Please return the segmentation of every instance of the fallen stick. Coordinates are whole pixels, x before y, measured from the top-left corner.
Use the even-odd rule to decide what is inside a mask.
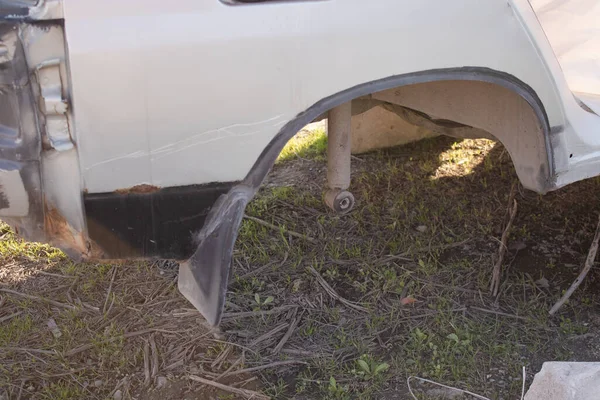
[[[344,298],[337,293],[325,280],[311,265],[308,268],[310,272],[314,275],[319,283],[330,296],[334,299],[339,301],[349,307],[359,311],[368,313],[369,311],[368,309],[350,301]]]
[[[499,249],[498,258],[493,268],[490,290],[493,296],[497,296],[500,284],[500,274],[502,265],[507,248],[507,242],[513,222],[517,212],[517,202],[515,198],[516,192],[516,185],[513,183],[509,197],[508,208],[509,206],[509,220],[504,230],[502,235]]]
[[[17,316],[22,314],[22,311],[18,311],[18,312],[12,314],[4,317],[0,318],[0,323],[2,323],[11,319]]]
[[[36,301],[44,302],[58,307],[74,310],[78,309],[77,307],[67,304],[44,298],[37,296],[27,294],[4,288],[0,288],[0,292],[2,292],[25,298]]]
[[[236,394],[244,397],[250,399],[269,400],[270,397],[260,393],[247,389],[237,388],[219,383],[214,381],[202,378],[198,376],[192,375],[188,375],[188,379],[207,385],[212,386],[221,390]]]
[[[408,256],[414,253],[419,253],[428,252],[436,250],[441,250],[443,251],[462,246],[472,241],[473,239],[469,238],[458,242],[447,244],[443,244],[419,248],[408,251],[395,255],[391,255],[385,256],[373,262],[374,265],[384,264],[396,260],[401,260],[410,261],[414,260]],[[331,260],[335,263],[338,263],[334,260]]]
[[[262,370],[281,366],[297,364],[307,364],[307,362],[298,360],[287,360],[283,361],[279,361],[254,367],[247,368],[234,371],[230,372],[228,376],[232,376],[247,373],[254,372]]]
[[[233,348],[232,346],[226,346],[224,350],[220,352],[218,356],[216,358],[212,363],[211,365],[211,369],[220,369],[221,366],[223,362],[227,359]]]
[[[50,355],[54,355],[58,354],[55,351],[38,349],[25,348],[15,347],[0,347],[0,350],[9,351],[29,352],[34,353],[45,354]]]
[[[237,387],[242,387],[253,381],[257,380],[258,378],[257,376],[253,376],[243,381],[233,383],[232,386]]]
[[[276,307],[270,310],[263,311],[259,310],[258,311],[236,312],[231,312],[223,313],[222,319],[229,319],[250,317],[259,316],[263,316],[275,314],[283,312],[293,308],[298,307],[293,305],[286,305],[284,306]]]
[[[226,376],[236,367],[242,363],[245,359],[245,357],[243,353],[242,356],[241,356],[232,363],[227,370],[217,377],[216,376],[215,381],[218,381]]]
[[[155,332],[157,329],[147,329],[143,330],[129,333],[126,333],[122,336],[117,337],[109,338],[100,342],[101,343],[110,343],[120,339],[125,338],[124,339],[142,335],[149,333]],[[90,349],[96,345],[94,344],[86,344],[73,349],[64,354],[65,357],[69,357]]]
[[[290,348],[285,348],[281,349],[282,353],[300,356],[316,358],[319,358],[324,357],[322,358],[332,357],[332,355],[331,354],[323,353],[317,353],[309,351]]]
[[[150,348],[151,352],[151,378],[155,378],[157,376],[159,369],[159,363],[158,352],[156,343],[154,339],[154,334],[152,334],[149,339]]]
[[[108,303],[112,290],[113,283],[116,275],[117,270],[117,266],[113,266],[113,271],[111,279],[108,290],[104,304],[102,313],[105,314],[106,312],[107,307]]]
[[[303,234],[292,231],[284,227],[275,225],[255,217],[249,216],[244,213],[244,218],[248,219],[261,225],[274,230],[278,231],[282,230],[290,235],[307,241],[313,243],[317,243],[316,239]]]
[[[589,249],[587,257],[582,270],[578,277],[575,280],[559,301],[556,302],[549,312],[550,315],[554,315],[560,308],[571,296],[574,292],[581,284],[590,270],[593,265],[597,252],[600,239],[600,215],[599,220],[596,229],[594,237],[591,245]]]
[[[438,284],[426,279],[418,278],[413,276],[411,278],[416,280],[426,285],[430,285],[436,287],[438,287],[449,290],[458,291],[466,293],[475,294],[481,293],[477,290],[470,289],[454,286],[443,284]],[[406,296],[401,296],[401,298],[405,297]]]
[[[272,351],[272,354],[276,354],[279,353],[285,344],[287,342],[294,332],[299,322],[300,318],[301,317],[295,317],[289,326],[289,327],[287,331],[280,341]]]
[[[35,372],[44,378],[54,378],[68,376],[72,375],[85,370],[89,368],[90,367],[82,367],[68,372],[55,374],[47,374],[43,372],[39,371],[36,370]],[[28,376],[30,377],[25,377],[26,380],[33,380],[40,377],[32,376]]]
[[[277,263],[278,262],[274,261],[266,264],[254,270],[250,271],[239,277],[239,279],[245,279],[258,274]],[[279,267],[280,267],[286,262],[288,257],[287,251],[284,255],[283,260],[279,263]]]
[[[257,338],[247,345],[252,348],[256,346],[262,342],[271,338],[277,334],[278,333],[288,328],[289,324],[289,323],[286,322],[279,325],[262,335]]]
[[[69,279],[77,279],[77,277],[75,276],[62,275],[60,274],[52,273],[41,270],[39,270],[35,272],[37,273],[35,274],[40,274],[55,277]]]
[[[143,350],[144,372],[144,386],[149,386],[151,381],[150,364],[150,347],[149,342],[145,341]]]
[[[486,313],[498,315],[523,320],[527,320],[527,318],[520,316],[516,315],[488,309],[472,306],[468,308],[475,310]]]

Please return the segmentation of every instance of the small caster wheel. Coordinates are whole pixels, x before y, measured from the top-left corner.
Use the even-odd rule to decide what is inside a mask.
[[[349,191],[337,189],[329,189],[325,194],[325,201],[328,206],[334,211],[338,214],[342,215],[347,213],[351,211],[355,204],[355,199],[353,195]]]

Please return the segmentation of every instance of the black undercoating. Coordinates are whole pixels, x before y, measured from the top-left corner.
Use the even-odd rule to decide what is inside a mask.
[[[194,237],[204,225],[207,214],[220,196],[228,192],[237,182],[215,183],[167,188],[157,190],[150,193],[129,193],[121,192],[84,194],[84,203],[89,237],[103,252],[103,257],[111,259],[130,258],[146,258],[187,259],[194,253],[198,244]]]

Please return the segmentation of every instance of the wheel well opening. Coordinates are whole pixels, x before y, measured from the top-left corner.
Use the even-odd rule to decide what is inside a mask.
[[[551,187],[554,174],[553,156],[549,140],[550,129],[544,107],[534,90],[525,83],[506,73],[476,66],[424,71],[390,77],[357,85],[320,100],[287,123],[263,151],[243,182],[250,187],[258,188],[276,161],[287,142],[308,124],[325,116],[329,110],[348,102],[353,101],[353,115],[361,114],[360,109],[366,103],[383,103],[395,113],[405,114],[411,121],[426,125],[445,134],[451,133],[454,137],[459,130],[462,135],[493,137],[502,143],[510,155],[520,180],[524,187],[543,194]]]
[[[441,135],[464,139],[486,138],[502,143],[510,155],[520,180],[525,187],[543,193],[549,177],[549,160],[543,123],[531,105],[521,96],[512,90],[494,83],[480,81],[458,80],[442,80],[431,82],[411,84],[372,93],[352,99],[352,154],[360,154],[379,149],[387,148]],[[280,153],[278,160],[284,160],[296,157],[311,157],[324,158],[326,149],[327,112],[324,112],[297,132],[287,143]]]

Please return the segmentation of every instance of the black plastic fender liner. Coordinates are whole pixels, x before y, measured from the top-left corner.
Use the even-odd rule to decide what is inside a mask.
[[[178,289],[201,313],[210,325],[217,326],[220,322],[223,309],[234,245],[244,213],[247,204],[254,195],[255,191],[245,185],[237,185],[228,194],[220,196],[208,216],[205,224],[197,238],[199,245],[194,254],[186,261],[179,265]]]
[[[180,265],[179,288],[184,295],[204,316],[210,325],[218,325],[222,315],[233,248],[246,206],[254,196],[286,143],[307,124],[332,108],[356,98],[384,90],[411,84],[445,80],[459,80],[482,81],[497,84],[513,91],[523,98],[531,107],[535,113],[542,129],[547,157],[539,160],[541,174],[538,178],[538,190],[542,192],[552,188],[555,168],[550,140],[551,131],[543,104],[533,89],[523,82],[508,74],[486,68],[472,67],[463,67],[419,72],[394,76],[358,85],[328,97],[318,102],[287,123],[271,141],[263,151],[243,181],[221,197],[211,210],[206,223],[198,235],[199,246],[192,257]]]

